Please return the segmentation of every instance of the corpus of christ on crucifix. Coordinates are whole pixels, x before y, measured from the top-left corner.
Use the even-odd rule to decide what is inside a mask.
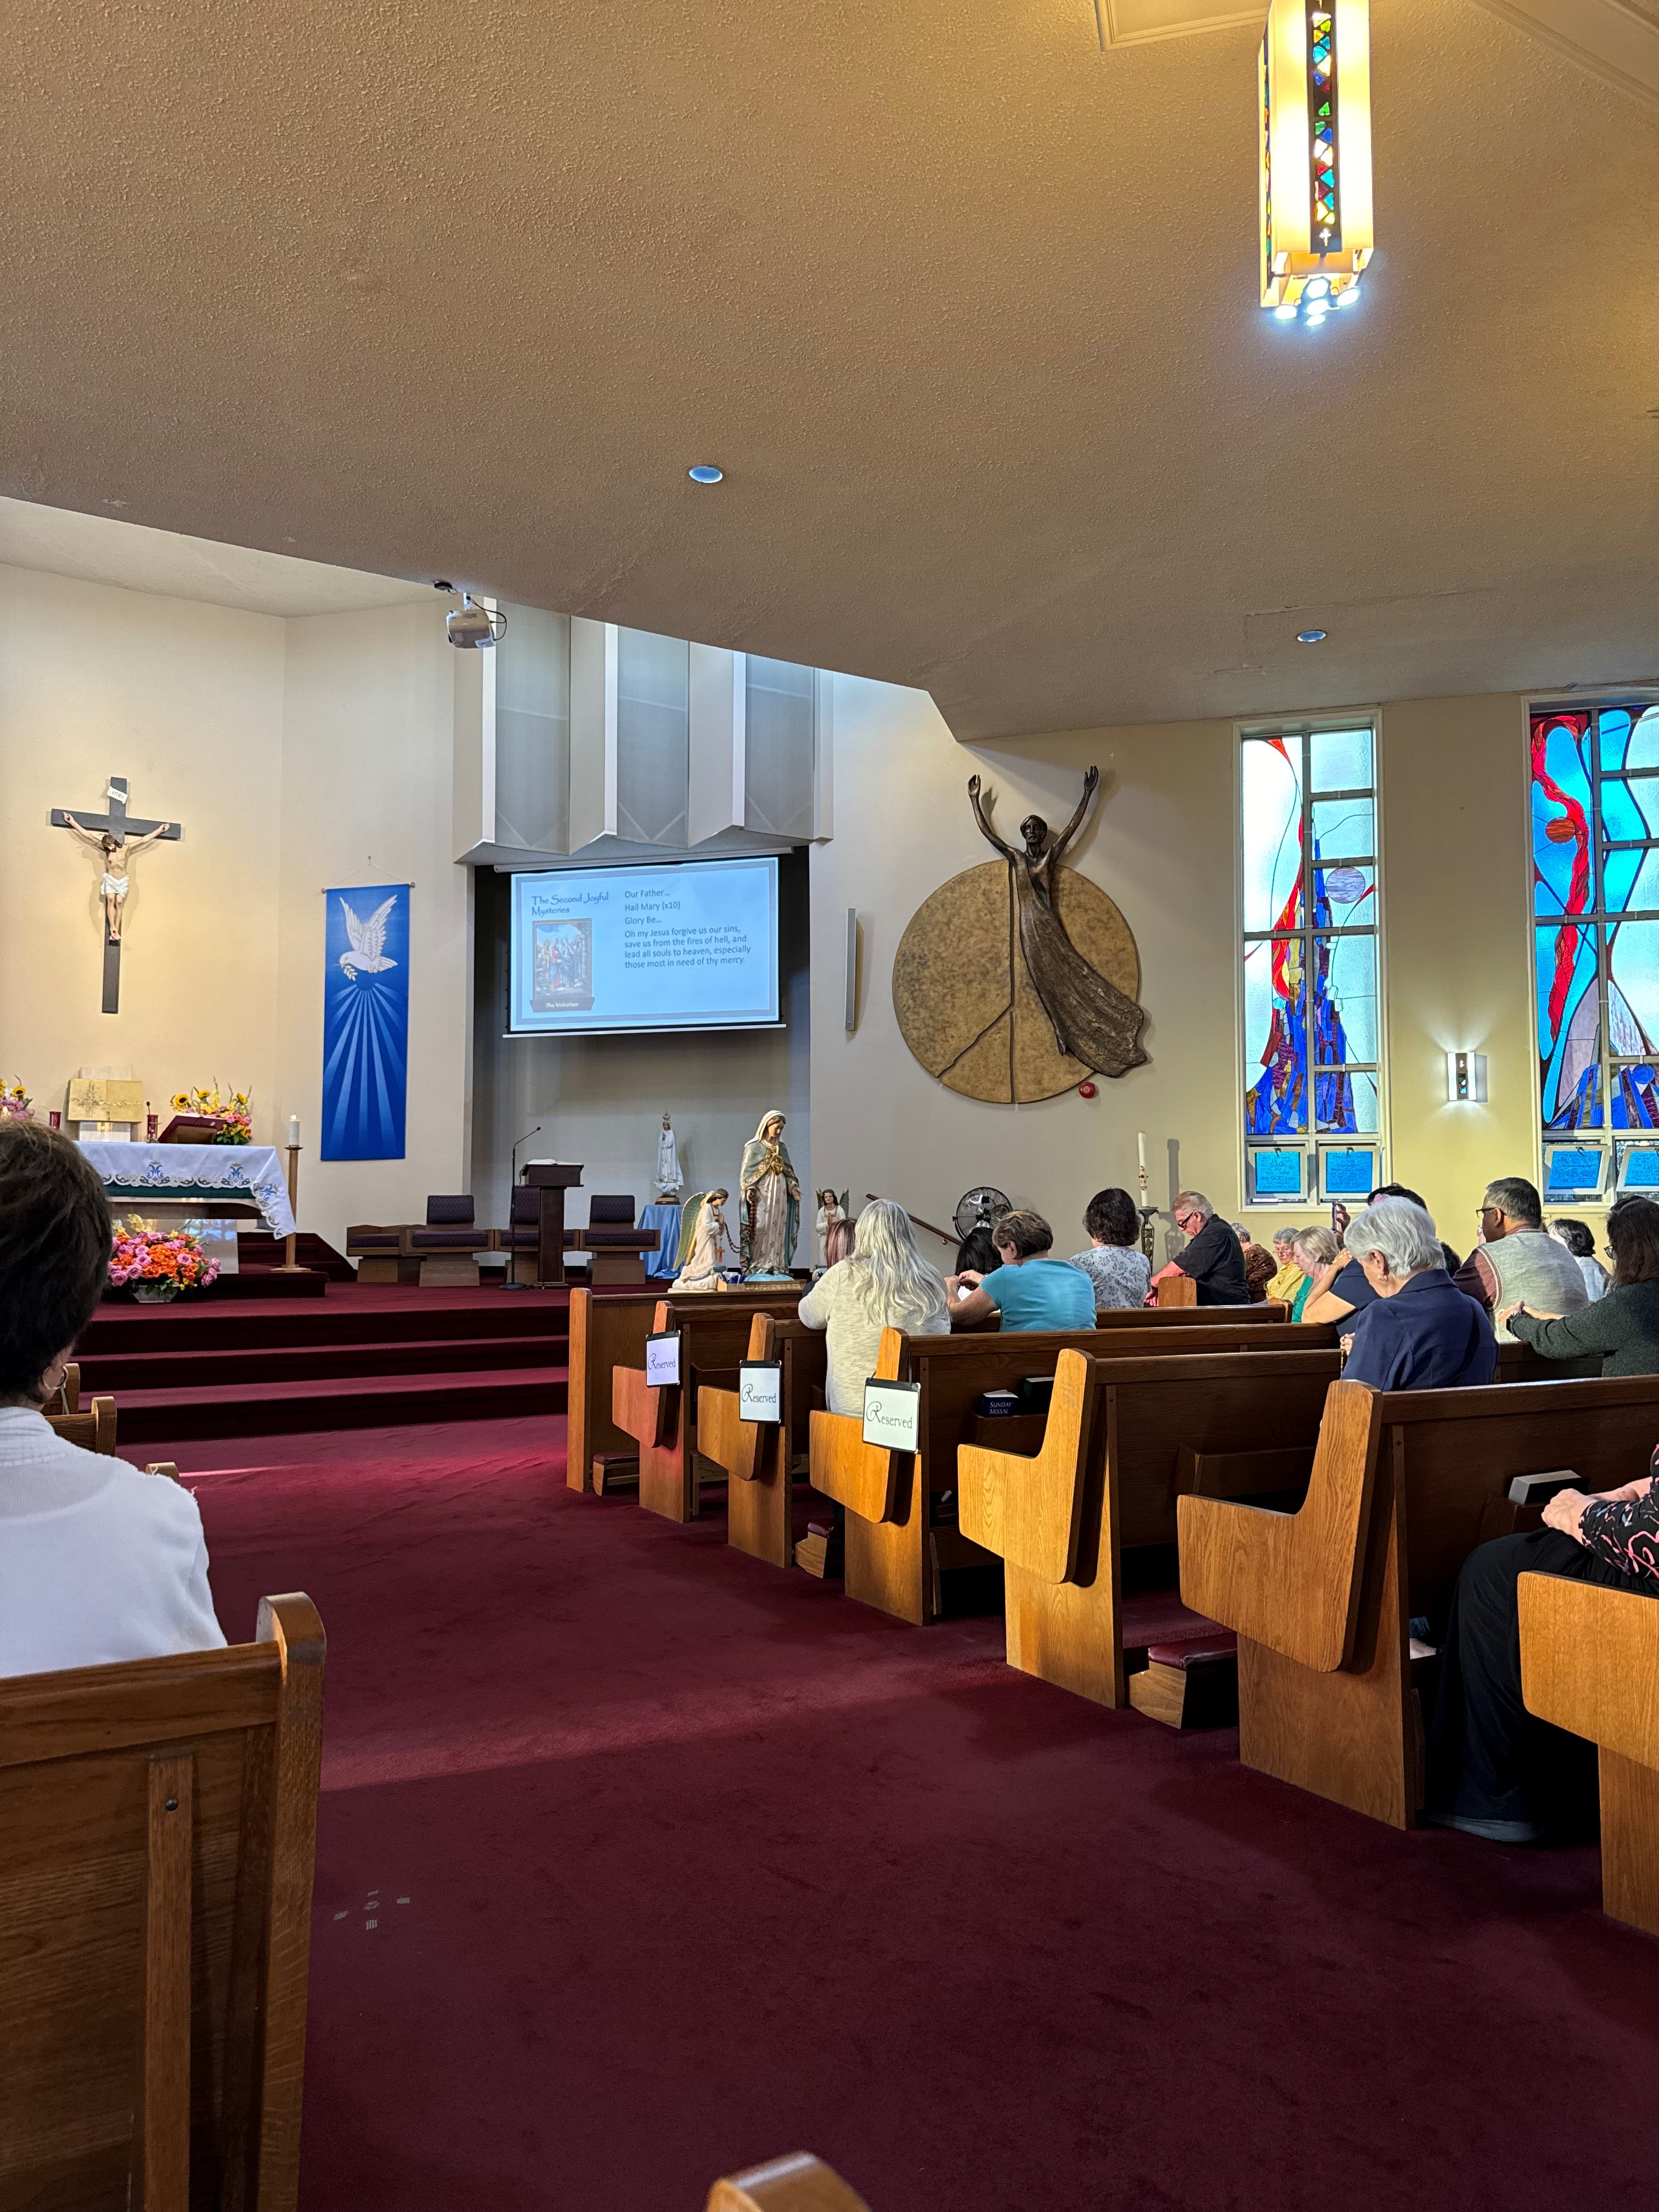
[[[129,786],[126,778],[112,775],[106,781],[107,812],[76,815],[58,807],[51,811],[52,826],[66,829],[99,857],[102,870],[100,889],[105,926],[102,1012],[108,1015],[118,1012],[121,944],[125,906],[130,886],[129,867],[131,857],[158,841],[178,841],[183,833],[178,823],[137,820],[127,815]]]

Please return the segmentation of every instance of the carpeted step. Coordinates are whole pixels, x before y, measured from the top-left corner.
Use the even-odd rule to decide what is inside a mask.
[[[215,1348],[125,1349],[82,1353],[82,1388],[88,1391],[136,1392],[289,1383],[349,1377],[394,1376],[564,1366],[568,1359],[568,1339],[562,1326],[557,1334],[427,1339],[419,1337]]]
[[[118,1437],[122,1448],[149,1442],[235,1437],[562,1413],[567,1409],[568,1373],[562,1364],[476,1372],[452,1371],[410,1376],[358,1376],[302,1383],[258,1382],[179,1389],[128,1390],[117,1395]]]
[[[284,1346],[522,1336],[564,1339],[568,1331],[568,1297],[561,1291],[508,1293],[497,1290],[422,1291],[420,1287],[330,1285],[324,1298],[216,1301],[212,1295],[158,1307],[108,1303],[101,1306],[80,1340],[79,1357],[88,1366],[97,1354],[167,1350],[224,1351]]]

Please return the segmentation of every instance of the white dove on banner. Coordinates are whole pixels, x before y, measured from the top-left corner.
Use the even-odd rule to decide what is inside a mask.
[[[341,901],[352,949],[340,955],[338,965],[355,983],[358,972],[376,973],[389,969],[398,963],[383,954],[387,920],[395,904],[395,894],[383,902],[366,921],[359,917],[344,897]]]

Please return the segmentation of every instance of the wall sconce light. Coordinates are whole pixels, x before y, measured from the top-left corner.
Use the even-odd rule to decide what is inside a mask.
[[[1303,319],[1317,326],[1333,308],[1357,305],[1360,276],[1370,259],[1374,245],[1369,49],[1369,0],[1270,0],[1259,72],[1262,304],[1282,319]]]
[[[1488,1097],[1486,1056],[1483,1054],[1449,1051],[1446,1054],[1448,1103],[1486,1103]]]

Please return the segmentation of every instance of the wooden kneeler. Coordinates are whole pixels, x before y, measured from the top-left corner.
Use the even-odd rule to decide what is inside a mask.
[[[1522,1694],[1528,1711],[1599,1746],[1603,1909],[1610,1917],[1659,1936],[1659,1600],[1607,1586],[1534,1572],[1518,1577]]]
[[[1111,1468],[1104,1464],[1103,1492],[1085,1522],[1086,1482],[1097,1395],[1097,1361],[1078,1350],[1059,1352],[1042,1449],[1034,1458],[967,1444],[957,1449],[959,1519],[963,1534],[1003,1559],[1007,1663],[1095,1702],[1115,1708],[1125,1702],[1125,1673],[1120,1630],[1121,1571],[1113,1534],[1116,1503]],[[1093,1463],[1103,1466],[1106,1455],[1096,1450]]]

